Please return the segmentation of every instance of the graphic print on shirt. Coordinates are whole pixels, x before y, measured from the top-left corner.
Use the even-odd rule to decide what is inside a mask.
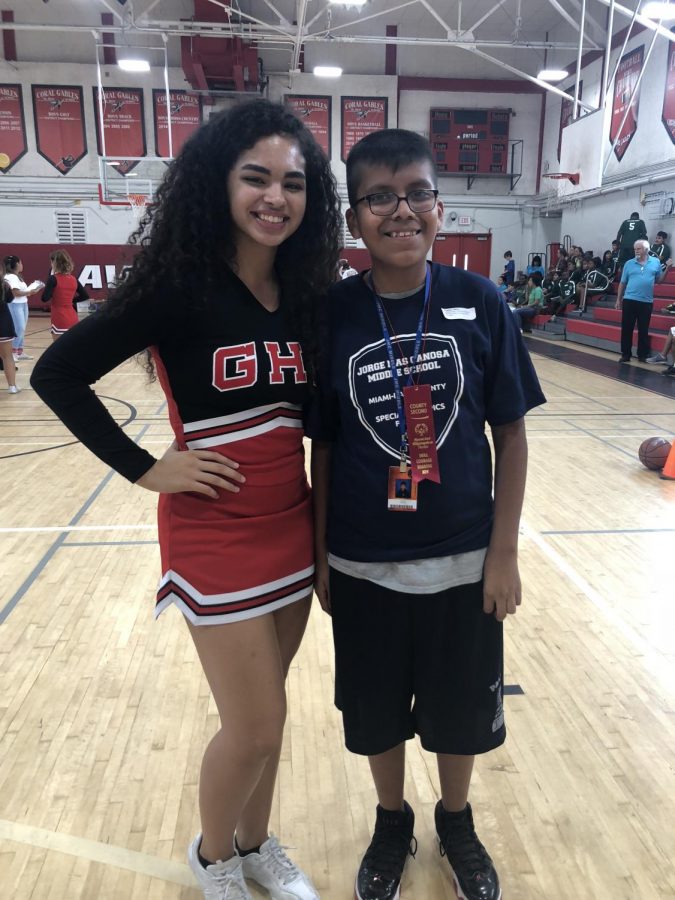
[[[228,391],[252,387],[258,381],[258,353],[255,342],[219,347],[213,355],[213,386],[220,391]],[[282,351],[280,343],[276,341],[265,341],[264,344],[269,362],[269,384],[274,385],[286,383],[286,371],[291,370],[295,384],[303,384],[307,382],[307,376],[303,361],[301,348],[298,342],[291,341],[286,343],[287,353]]]
[[[400,457],[400,435],[394,388],[384,338],[362,348],[350,357],[348,365],[349,395],[360,421],[375,442],[396,460]],[[427,332],[414,374],[420,374],[420,384],[431,384],[434,415],[438,447],[442,446],[457,417],[464,386],[464,376],[461,357],[454,336]],[[401,387],[405,387],[411,372],[410,362],[414,351],[416,334],[401,334],[392,339]]]

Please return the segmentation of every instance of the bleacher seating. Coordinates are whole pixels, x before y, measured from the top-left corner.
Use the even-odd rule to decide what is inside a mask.
[[[620,334],[621,312],[614,308],[618,286],[618,280],[610,285],[609,293],[600,298],[589,298],[585,312],[582,317],[573,306],[569,306],[565,317],[558,317],[554,323],[550,321],[550,315],[540,314],[532,319],[532,326],[538,336],[553,339],[560,339],[592,346],[618,353],[620,352]],[[668,314],[665,309],[668,305],[675,303],[675,269],[671,269],[662,284],[654,285],[654,306],[650,324],[650,348],[653,353],[662,351],[666,341],[669,328],[675,326],[675,314]],[[635,351],[637,346],[637,332],[634,332],[633,345]]]

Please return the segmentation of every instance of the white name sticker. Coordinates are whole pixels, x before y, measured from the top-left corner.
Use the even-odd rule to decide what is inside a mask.
[[[454,308],[442,308],[442,311],[445,318],[451,320],[475,320],[476,316],[476,312],[475,308],[456,307]]]

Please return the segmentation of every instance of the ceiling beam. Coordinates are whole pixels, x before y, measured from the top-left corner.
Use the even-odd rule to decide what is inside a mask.
[[[580,21],[572,16],[561,4],[558,0],[548,0],[549,4],[578,32],[582,32],[582,25]],[[600,49],[598,43],[588,36],[588,40],[593,49]],[[585,25],[586,18],[584,17],[583,21]]]
[[[307,8],[309,0],[297,0],[297,10],[296,14],[297,18],[296,34],[295,39],[292,57],[291,72],[295,72],[299,70],[299,66],[300,58],[304,37]]]
[[[622,5],[618,3],[614,3],[614,11],[630,19],[635,18],[636,21],[669,40],[675,42],[675,32],[671,31],[653,20]],[[597,0],[608,8],[611,4],[612,0]]]

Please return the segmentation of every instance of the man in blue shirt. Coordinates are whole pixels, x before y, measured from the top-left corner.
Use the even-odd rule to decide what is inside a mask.
[[[626,262],[623,269],[615,307],[622,310],[621,335],[621,362],[630,362],[634,327],[637,321],[638,335],[638,360],[645,363],[649,352],[649,325],[653,304],[653,285],[663,281],[672,263],[671,259],[667,259],[663,270],[657,258],[649,256],[649,241],[642,239],[634,242],[635,258]]]

